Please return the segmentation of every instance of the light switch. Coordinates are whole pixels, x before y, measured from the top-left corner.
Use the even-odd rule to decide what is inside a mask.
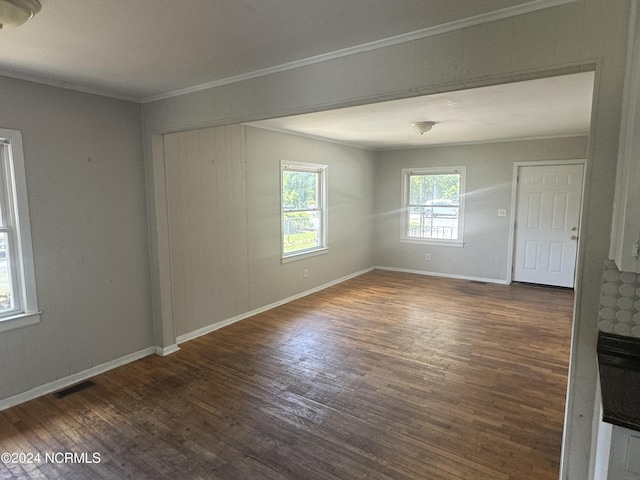
[[[498,209],[498,216],[501,217],[505,217],[507,214],[507,210],[505,209]]]

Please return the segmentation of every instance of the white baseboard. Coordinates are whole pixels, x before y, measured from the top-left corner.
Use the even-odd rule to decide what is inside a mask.
[[[508,285],[510,282],[500,279],[479,277],[459,275],[441,273],[439,272],[433,272],[418,270],[407,269],[391,267],[377,266],[375,269],[381,270],[415,274],[448,278],[489,283]]]
[[[62,389],[118,367],[140,359],[155,353],[155,347],[150,347],[119,358],[77,373],[34,388],[25,392],[0,400],[0,411],[4,410],[36,398]]]
[[[376,269],[374,266],[340,278],[335,280],[278,301],[236,316],[217,322],[213,324],[176,337],[176,342],[180,344],[207,334],[242,320],[264,312],[298,299],[320,291],[348,280],[369,272]]]
[[[493,278],[473,277],[458,275],[454,275],[401,268],[385,267],[379,266],[365,269],[291,296],[270,304],[207,326],[177,337],[175,344],[164,347],[155,346],[144,349],[74,374],[39,386],[0,401],[0,411],[13,407],[20,404],[62,389],[113,369],[151,355],[156,354],[164,357],[180,350],[178,344],[183,343],[258,314],[320,291],[351,279],[373,270],[383,270],[441,277],[501,284],[506,285],[508,281]]]
[[[382,270],[442,277],[499,284],[509,284],[506,280],[478,277],[454,275],[423,271],[380,266],[368,268],[352,274],[348,275],[295,295],[236,316],[215,323],[176,337],[177,345],[207,334],[242,320],[264,312],[298,299],[325,289],[361,275],[377,269]]]
[[[178,344],[183,343],[237,322],[272,309],[298,299],[320,291],[376,269],[383,270],[459,279],[501,284],[508,284],[507,281],[488,278],[453,275],[415,270],[378,266],[368,268],[324,284],[273,303],[199,329],[177,337],[175,344],[164,347],[153,346],[69,376],[37,387],[22,393],[0,400],[0,411],[4,410],[36,398],[62,389],[118,367],[153,354],[165,356],[180,350]]]
[[[155,349],[155,354],[156,354],[163,357],[171,354],[175,352],[180,350],[179,346],[177,344],[173,344],[166,347],[162,347],[158,346],[154,347]]]
[[[153,346],[77,373],[34,388],[25,392],[0,400],[0,411],[4,410],[47,394],[52,393],[100,374],[126,364],[153,354],[167,356],[179,350],[179,344],[206,334],[241,320],[255,315],[327,288],[368,272],[375,269],[372,267],[349,275],[271,304],[214,324],[177,337],[175,344],[164,347]]]

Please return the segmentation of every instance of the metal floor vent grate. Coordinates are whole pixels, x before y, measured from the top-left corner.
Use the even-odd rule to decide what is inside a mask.
[[[82,390],[86,389],[95,385],[93,381],[88,380],[77,384],[59,391],[53,394],[56,398],[60,399],[72,394],[76,393]]]

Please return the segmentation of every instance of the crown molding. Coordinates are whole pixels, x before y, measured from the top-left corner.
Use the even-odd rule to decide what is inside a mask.
[[[525,14],[549,8],[577,2],[581,0],[534,0],[523,4],[472,17],[395,36],[299,60],[198,85],[140,99],[141,103],[148,103],[201,91],[247,80],[340,58],[355,54],[383,48],[458,30]]]
[[[110,91],[93,88],[67,81],[20,73],[10,70],[4,70],[0,69],[0,76],[20,80],[36,83],[49,86],[61,88],[69,90],[121,100],[138,103],[141,103],[141,97],[118,94]]]
[[[149,103],[161,100],[184,95],[294,69],[345,57],[433,36],[538,11],[567,4],[575,3],[582,0],[533,0],[523,4],[502,9],[488,13],[383,39],[271,67],[217,80],[194,86],[145,97],[133,95],[122,94],[91,87],[71,81],[53,79],[42,76],[25,74],[9,70],[0,70],[1,76],[23,80],[66,89],[138,103]]]

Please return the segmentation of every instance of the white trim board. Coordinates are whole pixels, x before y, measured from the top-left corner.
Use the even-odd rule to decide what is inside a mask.
[[[141,99],[138,97],[126,95],[87,86],[75,83],[65,80],[59,80],[38,75],[28,74],[11,70],[5,70],[0,68],[0,75],[9,78],[26,81],[48,86],[69,90],[121,100],[137,103],[141,103]]]
[[[526,14],[579,1],[580,0],[533,0],[526,3],[460,20],[455,21],[355,46],[336,51],[318,55],[271,67],[213,81],[207,83],[145,97],[124,94],[93,87],[64,79],[49,78],[45,76],[24,73],[8,69],[0,69],[0,75],[8,77],[85,93],[138,103],[147,103],[196,92],[272,74],[365,52],[462,29],[508,18]]]
[[[0,400],[0,411],[7,409],[34,399],[57,391],[100,374],[156,353],[156,347],[150,347],[133,353],[77,373],[34,388],[25,392]]]
[[[181,349],[177,345],[207,334],[242,320],[264,312],[298,299],[313,294],[361,275],[376,270],[391,271],[441,277],[501,284],[508,284],[502,280],[477,277],[463,276],[389,267],[375,266],[356,272],[270,304],[179,336],[176,339],[176,343],[165,347],[153,346],[77,373],[34,388],[25,392],[0,400],[0,411],[1,411],[62,389],[124,365],[154,354],[167,356]]]
[[[340,278],[335,280],[267,305],[233,317],[212,324],[176,337],[176,343],[181,344],[220,329],[237,322],[264,312],[298,299],[312,294],[374,270],[390,271],[448,278],[499,284],[507,285],[509,283],[505,280],[489,278],[446,274],[441,273],[381,266],[374,266]]]
[[[154,352],[156,355],[163,356],[167,356],[180,350],[179,346],[177,344],[173,344],[165,347],[158,346],[154,347]]]
[[[142,98],[140,103],[148,103],[169,98],[197,92],[225,85],[315,64],[344,57],[351,55],[370,51],[454,31],[508,18],[526,14],[549,8],[576,2],[577,0],[533,0],[523,4],[504,8],[499,10],[444,24],[438,25],[351,47],[259,70],[165,93]]]
[[[398,272],[416,274],[421,275],[456,279],[480,282],[508,285],[508,281],[500,279],[479,277],[461,275],[449,274],[419,270],[380,266],[376,266],[375,269],[386,271]]]
[[[237,322],[264,312],[298,299],[320,291],[374,270],[377,267],[371,267],[357,272],[326,283],[300,293],[272,303],[236,316],[220,321],[210,325],[179,336],[176,339],[177,345],[207,334]]]

